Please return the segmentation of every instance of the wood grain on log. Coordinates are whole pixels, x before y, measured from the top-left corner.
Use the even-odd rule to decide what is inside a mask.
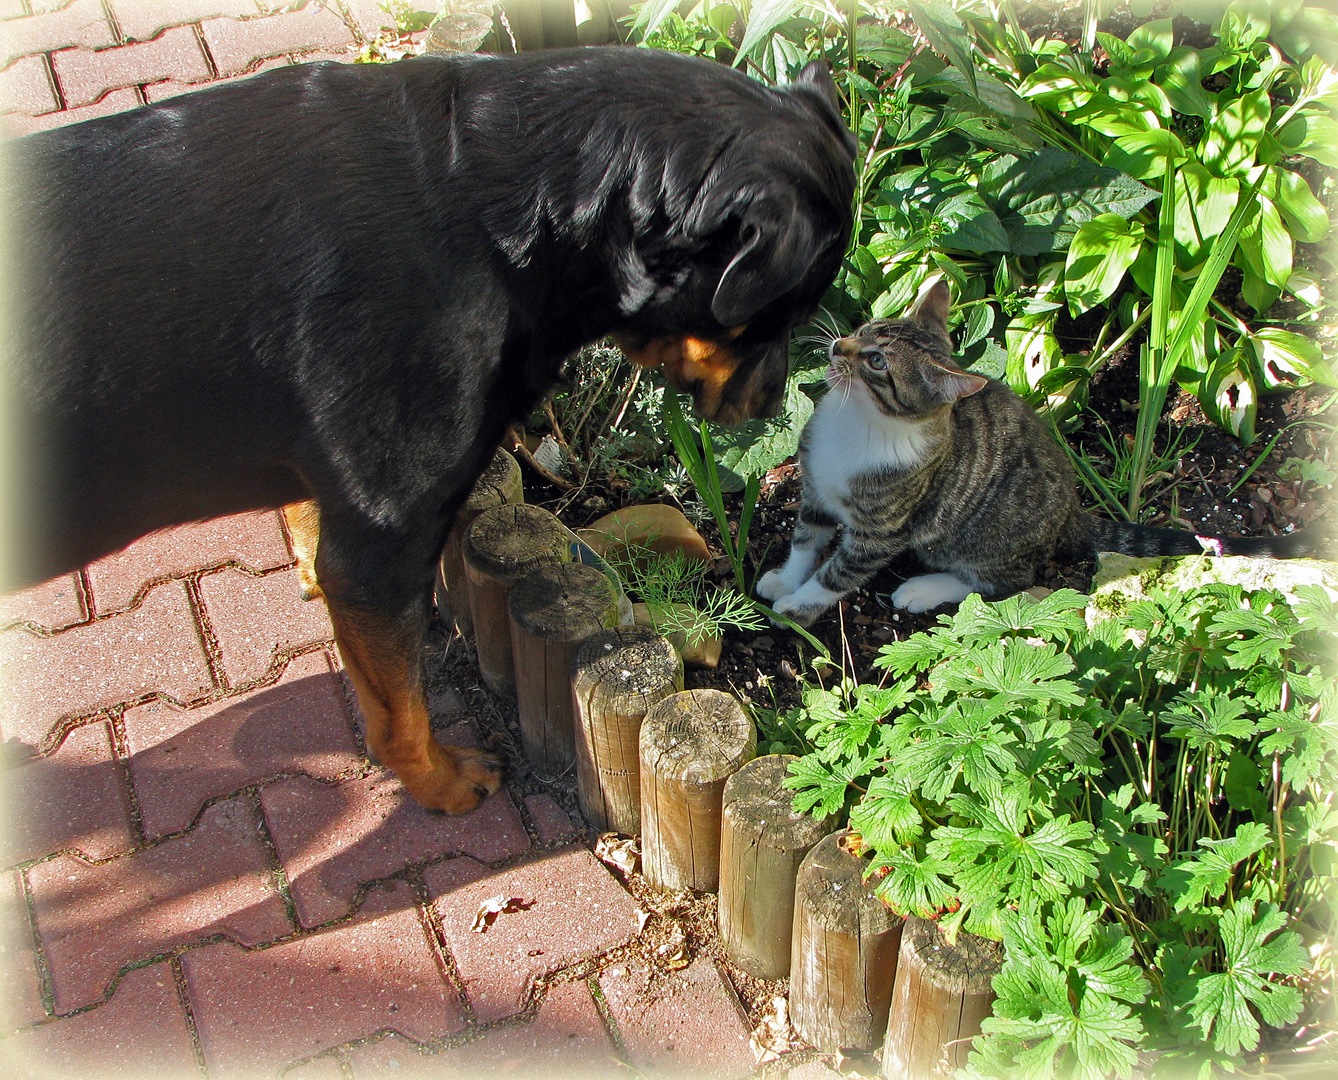
[[[645,716],[640,737],[642,844],[643,871],[649,884],[668,891],[687,888],[714,892],[719,882],[719,853],[723,790],[726,779],[755,754],[756,736],[754,726],[735,697],[719,691],[705,689],[680,692],[654,705]]]
[[[583,815],[598,829],[632,835],[641,833],[640,796],[639,734],[646,712],[659,701],[683,689],[683,664],[675,649],[663,638],[645,627],[620,627],[594,633],[580,645],[573,660],[572,689],[576,718],[576,742],[578,793]]]
[[[796,877],[806,853],[830,831],[829,819],[793,812],[793,790],[783,787],[790,763],[799,760],[793,755],[769,755],[749,761],[724,784],[718,919],[723,946],[730,959],[751,976],[771,981],[789,975]]]

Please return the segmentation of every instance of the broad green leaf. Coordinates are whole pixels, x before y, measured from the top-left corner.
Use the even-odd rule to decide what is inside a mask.
[[[1103,214],[1079,226],[1069,246],[1064,275],[1069,311],[1075,316],[1109,299],[1117,289],[1136,258],[1145,236],[1144,226],[1114,214]]]
[[[1063,248],[1080,224],[1107,212],[1130,218],[1157,195],[1153,190],[1115,171],[1049,146],[1025,158],[1001,154],[982,171],[979,190],[998,217],[1009,239],[1012,253],[1033,255]]]
[[[647,0],[638,9],[633,26],[634,30],[640,31],[642,41],[655,32],[669,15],[675,13],[680,0]]]
[[[1257,195],[1259,213],[1241,231],[1239,241],[1240,249],[1250,267],[1262,280],[1279,289],[1284,288],[1291,274],[1293,250],[1292,240],[1273,202],[1265,195]]]
[[[1131,48],[1137,51],[1147,51],[1156,62],[1165,61],[1172,53],[1174,38],[1171,19],[1167,18],[1148,22],[1138,27],[1125,39],[1125,43]]]
[[[1161,873],[1157,885],[1171,897],[1176,912],[1201,908],[1207,898],[1217,899],[1221,897],[1238,865],[1272,843],[1269,827],[1263,823],[1249,822],[1240,826],[1233,837],[1220,841],[1201,836],[1198,843],[1204,850],[1181,859]]]
[[[1248,716],[1248,703],[1207,687],[1194,690],[1185,690],[1178,694],[1163,715],[1163,720],[1170,725],[1165,737],[1185,740],[1191,749],[1211,748],[1222,758],[1232,750],[1232,741],[1248,739],[1255,731],[1254,723]]]
[[[906,0],[916,27],[924,36],[934,50],[947,57],[962,74],[973,95],[977,92],[976,73],[971,39],[952,7],[943,0]]]
[[[1265,327],[1251,333],[1249,340],[1258,363],[1264,387],[1268,389],[1290,389],[1308,382],[1314,382],[1330,386],[1338,386],[1338,378],[1327,363],[1320,349],[1313,341],[1299,334],[1273,327]]]
[[[1303,112],[1288,122],[1278,133],[1278,140],[1292,153],[1304,154],[1330,167],[1338,167],[1338,122],[1331,117],[1313,112]]]
[[[971,791],[994,794],[1017,769],[1015,759],[1008,749],[1017,739],[983,709],[974,707],[974,701],[954,704],[916,729],[914,738],[906,740],[893,736],[894,763],[891,767],[896,774],[933,802],[944,802],[955,788],[959,778]]]
[[[962,650],[962,645],[945,634],[938,627],[928,632],[915,633],[903,641],[893,641],[881,647],[877,657],[873,662],[875,667],[888,670],[895,676],[899,677],[913,671],[927,671],[945,657],[954,656]]]
[[[901,30],[876,23],[861,23],[856,29],[856,46],[859,59],[873,63],[887,71],[896,71],[910,56],[914,49],[914,40]]]
[[[1067,112],[1085,105],[1098,90],[1098,83],[1088,75],[1054,63],[1045,63],[1023,81],[1020,90],[1022,96],[1058,112]]]
[[[1200,163],[1187,161],[1177,172],[1178,192],[1174,228],[1175,238],[1187,257],[1181,268],[1188,269],[1198,264],[1205,256],[1205,252],[1225,228],[1235,208],[1239,193],[1239,182],[1233,178],[1214,177]]]
[[[1266,91],[1258,90],[1218,105],[1217,113],[1209,123],[1200,150],[1200,158],[1205,166],[1216,175],[1227,176],[1242,172],[1254,163],[1256,151],[1271,116],[1271,103]]]
[[[735,60],[736,67],[750,52],[780,24],[793,16],[802,7],[802,0],[753,0],[748,8],[747,22],[744,35]]]
[[[797,452],[799,435],[813,410],[813,401],[802,390],[798,381],[792,379],[787,386],[781,412],[775,417],[751,420],[739,425],[730,427],[711,425],[711,437],[720,471],[720,487],[723,492],[741,491],[747,479],[762,475]]]
[[[850,825],[858,830],[865,844],[878,852],[885,852],[915,841],[925,831],[923,817],[913,799],[909,784],[880,775],[871,780],[866,793],[850,813]]]
[[[1168,152],[1176,162],[1186,158],[1184,146],[1173,132],[1161,128],[1144,132],[1125,135],[1116,138],[1103,159],[1103,166],[1116,169],[1140,180],[1152,179],[1165,174]]]
[[[1050,644],[1036,646],[1019,639],[1010,638],[975,647],[946,663],[937,673],[938,684],[943,690],[966,694],[987,693],[1010,702],[1060,703],[1078,706],[1084,702],[1072,682],[1063,678],[1074,669],[1073,659]]]
[[[976,88],[972,90],[961,70],[950,66],[931,79],[917,85],[919,90],[968,95],[994,113],[1015,120],[1030,121],[1037,117],[1034,107],[1009,86],[990,75],[979,71],[975,73]]]
[[[1267,975],[1299,975],[1305,971],[1308,960],[1299,935],[1291,932],[1277,933],[1286,925],[1287,916],[1272,905],[1241,901],[1227,910],[1219,924],[1226,958],[1222,971],[1201,978],[1190,1010],[1206,1038],[1211,1034],[1215,1049],[1230,1054],[1257,1048],[1259,1040],[1259,1018],[1272,1027],[1293,1021],[1300,1012],[1302,1001],[1298,989],[1268,981]],[[1258,1011],[1258,1019],[1250,1007]]]
[[[1214,107],[1213,98],[1202,87],[1203,74],[1200,69],[1199,51],[1181,45],[1173,49],[1166,61],[1158,70],[1158,82],[1176,111],[1186,115],[1194,115],[1206,120],[1211,119]]]
[[[957,906],[956,892],[947,877],[951,868],[940,860],[909,847],[895,847],[875,855],[872,866],[877,871],[887,868],[888,873],[876,888],[877,895],[895,911],[902,914],[913,914],[922,918],[935,918],[945,910]]]
[[[1111,137],[1140,134],[1160,127],[1155,114],[1131,104],[1117,101],[1103,95],[1094,98],[1086,105],[1069,113],[1065,119]]]
[[[1328,235],[1330,224],[1325,208],[1313,194],[1307,181],[1299,174],[1288,169],[1274,166],[1273,171],[1277,179],[1276,205],[1295,238],[1303,242],[1314,243],[1323,239]]]
[[[831,763],[822,761],[817,755],[806,755],[790,764],[790,774],[783,783],[785,787],[796,791],[793,802],[794,812],[802,814],[816,810],[820,816],[832,816],[843,810],[850,789],[849,784],[864,773],[864,763],[858,761]]]
[[[996,321],[997,311],[993,304],[978,303],[970,309],[966,328],[959,343],[959,351],[964,351],[992,333]]]
[[[1026,593],[1020,593],[1000,601],[986,602],[976,593],[968,595],[951,618],[952,633],[966,645],[982,643],[1025,630],[1051,641],[1063,643],[1085,627],[1083,615],[1087,598],[1073,589],[1060,589],[1040,599]]]

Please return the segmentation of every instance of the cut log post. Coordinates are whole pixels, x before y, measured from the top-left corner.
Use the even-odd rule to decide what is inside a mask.
[[[829,835],[812,848],[800,866],[796,886],[790,981],[790,1011],[793,1028],[808,1042],[827,1054],[844,1047],[874,1053],[883,1040],[896,971],[903,921],[878,900],[862,880],[863,862],[838,846],[844,831]]]
[[[510,625],[507,604],[512,585],[540,565],[570,561],[570,550],[564,526],[549,511],[522,503],[498,506],[480,513],[467,531],[462,549],[479,667],[485,685],[496,695],[515,701]]]
[[[937,1080],[965,1065],[973,1037],[981,1032],[981,1021],[990,1014],[994,996],[991,982],[1002,966],[1003,952],[1001,944],[962,931],[953,946],[948,944],[936,923],[912,916],[907,918],[901,945],[880,1074],[885,1080]]]
[[[524,503],[522,475],[519,464],[505,449],[499,448],[459,510],[447,538],[440,562],[436,593],[436,603],[441,621],[449,628],[452,622],[463,637],[473,636],[473,623],[463,562],[462,548],[466,531],[481,512],[499,505]]]
[[[597,829],[632,835],[641,833],[639,745],[640,727],[649,708],[683,688],[683,661],[670,643],[647,627],[627,626],[598,632],[587,638],[577,649],[573,663],[571,682],[576,718],[576,753],[579,802],[584,815]]]
[[[718,922],[725,951],[730,960],[756,979],[773,980],[787,977],[790,969],[795,887],[799,866],[809,850],[831,830],[830,820],[793,812],[793,792],[783,786],[793,755],[767,755],[748,762],[726,782],[723,794]]]
[[[650,708],[642,725],[639,744],[643,873],[651,885],[664,890],[690,889],[713,892],[719,883],[719,857],[723,788],[728,777],[755,755],[756,737],[754,726],[735,697],[719,691],[704,689],[679,692]]]
[[[581,641],[597,631],[618,625],[617,592],[607,576],[596,567],[575,563],[539,565],[514,585],[508,601],[518,708],[525,758],[542,774],[557,776],[575,763],[575,725],[570,674],[575,653]]]

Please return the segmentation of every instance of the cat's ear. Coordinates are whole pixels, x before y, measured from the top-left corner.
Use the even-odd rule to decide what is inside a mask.
[[[947,321],[951,306],[949,289],[945,279],[940,278],[925,292],[919,298],[908,314],[908,318],[933,331],[947,335]]]
[[[927,367],[930,380],[944,402],[956,401],[976,393],[988,385],[988,379],[980,375],[929,361]]]

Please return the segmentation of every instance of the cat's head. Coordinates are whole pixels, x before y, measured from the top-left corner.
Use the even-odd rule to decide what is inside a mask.
[[[989,381],[978,374],[962,371],[951,359],[952,345],[946,326],[950,303],[947,284],[940,280],[922,296],[905,319],[871,321],[831,345],[827,381],[833,390],[851,394],[867,394],[880,411],[889,416],[912,418],[927,416],[983,388]]]

